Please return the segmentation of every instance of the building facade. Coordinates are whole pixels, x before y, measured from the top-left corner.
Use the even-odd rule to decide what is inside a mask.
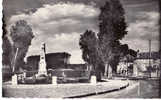
[[[70,56],[72,56],[68,53],[64,52],[61,52],[57,53],[48,53],[45,55],[47,67],[47,69],[54,69],[61,68],[65,68],[68,66],[66,65],[70,63],[69,59],[70,61]],[[35,56],[31,56],[27,57],[27,67],[28,67],[32,70],[38,70],[39,63],[40,59],[40,55],[33,55]]]
[[[133,71],[133,64],[135,57],[132,56],[128,54],[129,55],[124,56],[126,57],[121,58],[121,59],[117,67],[117,74],[124,75],[122,76],[132,75]]]
[[[151,52],[151,54],[148,53],[150,52],[141,52],[140,54],[139,52],[134,62],[133,73],[134,71],[133,76],[146,76],[155,77],[159,77],[160,75],[160,59],[159,52]]]

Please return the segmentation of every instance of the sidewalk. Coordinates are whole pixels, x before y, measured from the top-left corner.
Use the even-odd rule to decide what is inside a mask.
[[[128,81],[114,80],[107,80],[107,82],[98,82],[97,84],[93,85],[89,83],[83,83],[69,84],[65,84],[51,85],[53,84],[45,85],[15,85],[3,84],[3,92],[5,97],[22,97],[22,98],[26,97],[30,97],[47,98],[75,98],[82,97],[99,94],[111,92],[120,90],[121,89],[125,88],[129,85]]]

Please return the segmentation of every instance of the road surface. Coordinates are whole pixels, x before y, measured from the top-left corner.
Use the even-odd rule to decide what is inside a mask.
[[[86,97],[87,98],[158,98],[159,92],[159,88],[158,90],[159,85],[159,81],[155,80],[141,80],[137,81],[129,81],[130,83],[129,87],[126,88],[116,92],[107,93],[99,95],[97,95]]]

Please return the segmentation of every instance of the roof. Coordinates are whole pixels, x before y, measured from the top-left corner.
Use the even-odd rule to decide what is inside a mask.
[[[61,58],[69,57],[72,55],[66,52],[58,52],[56,53],[47,53],[46,56],[47,58],[52,56],[57,57],[63,57]],[[28,56],[27,59],[33,59],[31,58],[35,59],[39,59],[40,57],[40,55],[30,55],[32,56]]]

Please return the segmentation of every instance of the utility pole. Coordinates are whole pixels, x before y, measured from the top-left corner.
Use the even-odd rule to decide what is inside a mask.
[[[12,72],[15,73],[15,66],[18,53],[19,48],[16,48],[16,52],[13,63],[13,67]]]
[[[150,72],[149,70],[150,74],[150,78],[151,76],[151,40],[149,38],[149,62]]]

